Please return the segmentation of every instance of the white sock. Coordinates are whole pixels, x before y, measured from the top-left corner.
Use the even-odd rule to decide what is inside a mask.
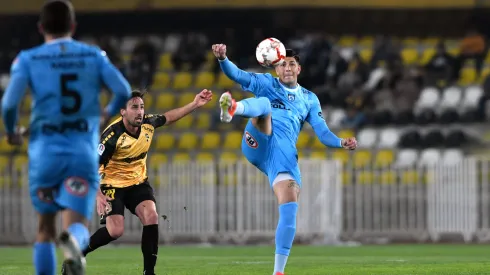
[[[235,115],[242,115],[244,111],[244,106],[242,102],[237,102],[236,105]]]
[[[275,254],[274,275],[275,275],[276,272],[279,272],[284,273],[285,268],[288,258],[288,256],[283,255],[279,254]]]

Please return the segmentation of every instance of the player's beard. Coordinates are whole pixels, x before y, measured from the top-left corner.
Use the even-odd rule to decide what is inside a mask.
[[[139,119],[141,120],[137,120],[137,118],[134,119],[134,120],[129,123],[134,127],[138,127],[142,125],[142,118]]]

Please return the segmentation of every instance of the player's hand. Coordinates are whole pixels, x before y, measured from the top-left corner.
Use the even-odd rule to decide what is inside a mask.
[[[196,107],[198,108],[204,105],[212,100],[212,91],[210,90],[204,89],[198,94],[196,96],[193,102]]]
[[[7,140],[8,144],[15,146],[21,146],[23,143],[23,136],[27,134],[27,131],[25,127],[19,126],[21,127],[16,127],[16,128],[12,134],[7,134]]]
[[[351,150],[355,150],[357,146],[357,142],[356,138],[352,137],[341,140],[343,141],[342,142],[342,147],[345,149]]]
[[[111,205],[109,201],[111,200],[111,199],[103,194],[100,189],[99,189],[97,193],[96,200],[97,208],[97,212],[99,215],[103,215],[106,214],[111,211]]]
[[[214,44],[213,46],[212,44],[212,49],[213,53],[218,59],[222,60],[226,59],[226,45],[224,44]]]

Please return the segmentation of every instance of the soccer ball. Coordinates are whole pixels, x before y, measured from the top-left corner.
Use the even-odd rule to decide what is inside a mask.
[[[286,50],[284,44],[279,40],[275,38],[267,38],[258,44],[256,51],[256,58],[259,64],[264,67],[269,68],[279,65],[283,62],[286,55]]]

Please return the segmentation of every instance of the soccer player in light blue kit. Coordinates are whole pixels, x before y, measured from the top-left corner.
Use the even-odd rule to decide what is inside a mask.
[[[226,44],[214,44],[212,48],[214,55],[218,58],[222,71],[232,80],[241,85],[244,90],[252,92],[256,97],[236,102],[228,91],[220,97],[221,118],[222,122],[230,122],[235,115],[251,118],[246,126],[242,143],[242,152],[249,161],[267,176],[279,203],[279,219],[276,231],[275,241],[276,245],[274,271],[273,275],[283,275],[293,242],[296,230],[296,217],[298,209],[297,201],[302,183],[298,163],[296,144],[299,133],[305,121],[311,125],[319,139],[325,146],[352,150],[356,148],[357,143],[355,138],[340,139],[330,131],[322,115],[320,103],[316,95],[298,84],[297,77],[301,70],[298,56],[291,50],[286,51],[285,61],[274,68],[279,78],[275,78],[270,74],[262,74],[246,72],[240,69],[226,57]]]
[[[18,107],[28,85],[32,91],[33,100],[29,133],[29,187],[33,205],[39,216],[38,232],[34,246],[33,257],[36,275],[56,275],[55,233],[55,217],[60,211],[63,219],[63,230],[58,240],[68,262],[68,274],[85,274],[85,259],[80,251],[87,246],[89,239],[88,222],[92,216],[99,183],[98,169],[99,159],[97,148],[99,141],[99,128],[125,104],[129,98],[131,91],[129,84],[100,49],[71,39],[76,26],[74,9],[68,0],[49,1],[43,6],[40,17],[39,28],[45,39],[45,43],[37,47],[19,52],[11,67],[11,80],[2,99],[2,115],[7,133],[8,143],[15,145],[22,144],[22,135],[16,128]],[[101,89],[104,84],[116,95],[101,115],[99,96]]]

